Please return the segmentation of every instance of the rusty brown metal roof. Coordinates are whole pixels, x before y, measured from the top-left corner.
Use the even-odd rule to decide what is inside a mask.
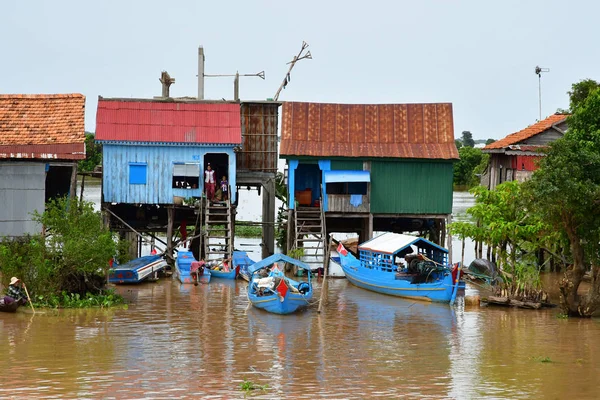
[[[379,104],[375,105],[286,102],[283,104],[282,133],[280,152],[281,156],[350,157],[379,157],[437,159],[459,159],[458,152],[455,146],[452,107],[451,103],[425,104]]]

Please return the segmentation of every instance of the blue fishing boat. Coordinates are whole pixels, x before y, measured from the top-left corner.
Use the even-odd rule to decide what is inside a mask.
[[[341,265],[348,280],[356,286],[379,293],[402,297],[419,299],[437,302],[453,303],[459,288],[460,264],[448,265],[448,250],[436,244],[425,239],[409,235],[390,233],[385,233],[358,246],[359,260],[351,254],[341,245],[337,247]]]
[[[198,262],[194,257],[192,252],[188,251],[179,251],[177,256],[175,265],[176,269],[176,278],[182,283],[209,283],[211,278],[211,273],[208,268],[204,268],[202,262]]]
[[[231,263],[225,262],[208,261],[205,266],[205,267],[209,269],[211,274],[211,277],[215,278],[226,279],[236,279],[239,273],[239,266],[236,266]]]
[[[233,252],[233,258],[232,263],[234,268],[239,269],[239,276],[246,281],[250,281],[250,273],[248,268],[256,262],[254,260],[250,259],[246,251],[239,251],[237,250]]]
[[[311,270],[309,265],[300,261],[285,255],[278,253],[264,259],[249,266],[250,279],[248,287],[248,298],[252,305],[258,308],[277,314],[290,314],[302,307],[308,306],[313,294],[313,290],[311,280]],[[290,263],[307,271],[308,281],[303,281],[299,282],[286,277],[282,271],[283,268],[276,266],[278,262]]]
[[[138,283],[154,275],[159,271],[165,269],[167,265],[166,261],[159,255],[148,255],[130,261],[120,265],[114,264],[109,273],[109,282],[122,284],[123,283]]]

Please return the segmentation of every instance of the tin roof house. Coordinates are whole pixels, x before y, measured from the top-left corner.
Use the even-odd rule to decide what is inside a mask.
[[[76,188],[77,162],[85,157],[85,143],[84,120],[85,98],[82,94],[42,94],[28,95],[6,94],[0,96],[0,204],[0,236],[16,237],[40,232],[41,228],[30,218],[33,211],[44,212],[45,201],[67,195],[74,196]]]
[[[434,242],[444,245],[446,221],[452,210],[453,162],[459,158],[454,139],[452,105],[448,103],[432,104],[401,104],[355,105],[288,102],[283,104],[282,131],[280,157],[286,159],[289,211],[288,247],[304,247],[305,254],[314,254],[316,259],[323,255],[325,235],[332,232],[357,232],[361,242],[372,237],[374,231],[408,232],[413,231],[428,232]]]
[[[553,141],[563,136],[567,129],[567,114],[557,113],[526,128],[511,134],[502,139],[488,145],[481,150],[491,155],[486,172],[481,176],[481,184],[491,190],[503,182],[516,180],[521,182],[529,179],[537,167],[537,162],[543,155],[540,151]]]

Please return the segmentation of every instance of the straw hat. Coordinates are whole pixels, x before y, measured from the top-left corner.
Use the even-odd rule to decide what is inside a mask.
[[[10,285],[13,285],[20,281],[18,278],[14,277],[12,277],[10,283]]]

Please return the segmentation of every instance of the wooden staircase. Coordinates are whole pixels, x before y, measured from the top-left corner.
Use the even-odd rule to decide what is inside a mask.
[[[323,211],[321,202],[319,207],[306,207],[298,206],[294,213],[295,238],[293,249],[304,248],[304,254],[300,259],[307,264],[314,270],[323,267],[325,259],[326,231],[325,217]]]
[[[232,214],[230,200],[212,203],[208,201],[206,202],[204,218],[204,239],[205,261],[232,259],[233,239]]]

